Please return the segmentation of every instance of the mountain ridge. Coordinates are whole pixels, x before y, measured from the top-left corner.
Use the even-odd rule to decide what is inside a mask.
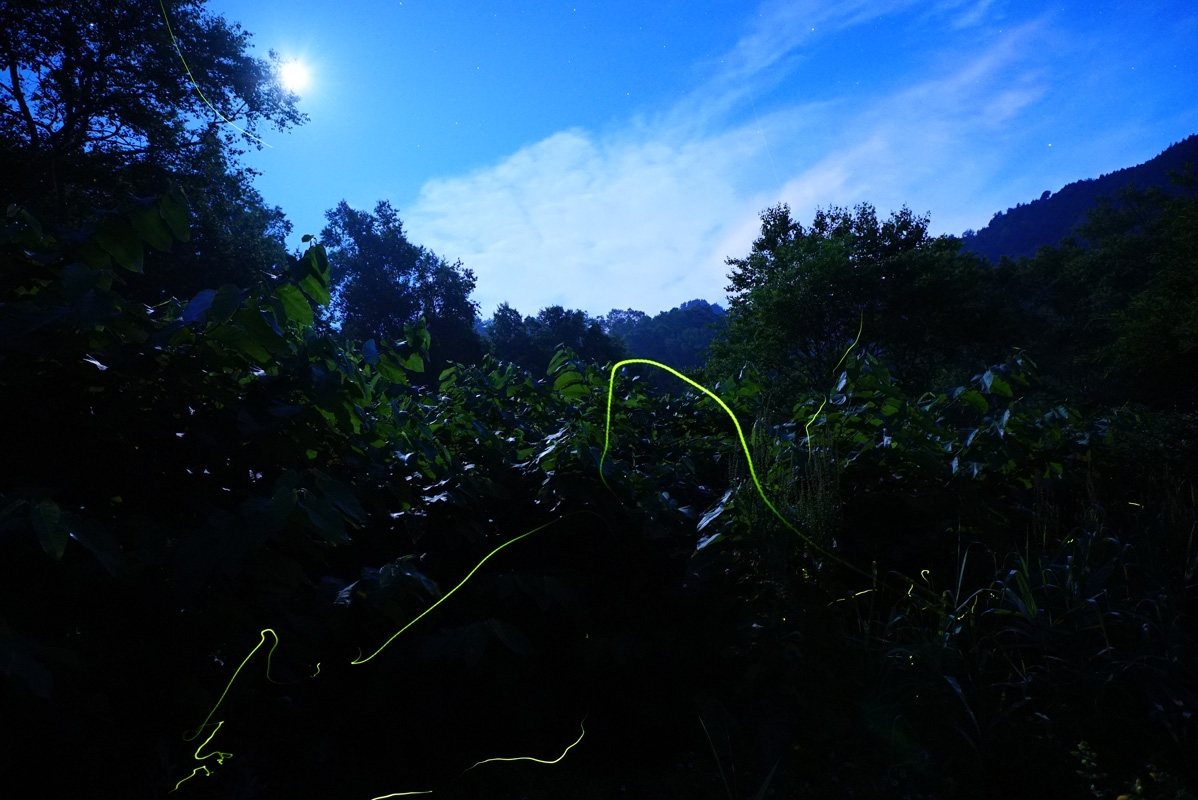
[[[1046,191],[1037,199],[996,213],[985,227],[977,231],[965,231],[962,235],[963,251],[972,252],[996,264],[1003,256],[1015,259],[1024,256],[1032,256],[1041,246],[1057,244],[1087,220],[1087,213],[1097,205],[1099,198],[1109,197],[1117,208],[1121,205],[1116,193],[1130,184],[1141,190],[1157,185],[1170,195],[1179,192],[1180,188],[1170,183],[1169,172],[1182,171],[1187,162],[1198,168],[1198,133],[1171,145],[1155,157],[1139,165],[1124,168],[1092,178],[1073,181],[1054,193]]]

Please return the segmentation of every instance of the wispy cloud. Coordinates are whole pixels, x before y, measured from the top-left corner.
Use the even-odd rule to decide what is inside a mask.
[[[999,167],[977,146],[979,139],[998,137],[1044,95],[1044,79],[1031,54],[1044,24],[1030,21],[988,44],[950,40],[941,53],[929,53],[919,77],[860,102],[797,103],[720,126],[713,122],[777,76],[764,76],[801,50],[808,34],[851,37],[854,26],[874,16],[877,3],[804,3],[764,5],[708,84],[654,121],[632,121],[625,129],[599,134],[579,129],[559,132],[484,169],[427,183],[403,216],[414,238],[450,259],[459,258],[478,275],[477,298],[486,317],[506,300],[528,315],[552,303],[599,313],[628,306],[655,313],[695,297],[723,301],[728,256],[744,256],[758,232],[757,212],[778,201],[788,201],[799,219],[808,221],[815,206],[871,201],[882,215],[906,202],[916,211],[937,210],[941,230],[959,231],[995,209],[979,206],[968,191]],[[986,1],[943,8],[942,27],[964,27],[986,12]]]

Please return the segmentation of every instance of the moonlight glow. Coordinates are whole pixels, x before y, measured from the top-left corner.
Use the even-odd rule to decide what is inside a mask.
[[[298,92],[305,88],[309,81],[309,74],[306,66],[297,60],[293,60],[282,65],[280,69],[280,78],[284,87],[290,91],[294,92]]]

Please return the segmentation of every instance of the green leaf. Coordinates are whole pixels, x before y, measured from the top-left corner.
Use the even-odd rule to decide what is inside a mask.
[[[1006,382],[1000,377],[996,375],[992,375],[990,386],[990,390],[994,393],[1008,397],[1012,397],[1012,391],[1008,383]]]
[[[386,355],[380,355],[375,367],[383,377],[395,384],[403,385],[407,385],[408,379],[405,371],[398,366]],[[421,370],[423,366],[421,363]]]
[[[288,521],[297,504],[297,489],[299,482],[298,474],[293,470],[286,470],[276,481],[269,505],[268,515],[272,522],[280,527]]]
[[[560,374],[554,382],[554,390],[569,399],[577,399],[585,396],[590,392],[583,378],[578,372],[571,369]]]
[[[73,256],[86,264],[90,269],[100,271],[110,269],[112,262],[111,256],[95,242],[87,242],[78,248],[71,251]]]
[[[989,405],[985,398],[977,391],[970,389],[961,393],[958,399],[982,413],[989,412]]]
[[[189,241],[190,237],[188,218],[188,209],[186,201],[181,191],[177,188],[173,188],[159,197],[161,216],[170,228],[175,238],[183,242]]]
[[[53,682],[51,672],[33,657],[29,647],[0,619],[0,674],[21,679],[36,696],[45,699],[51,699]]]
[[[132,212],[129,216],[132,225],[142,240],[160,252],[170,252],[172,245],[172,238],[163,220],[159,209],[151,206]]]
[[[379,571],[379,586],[385,591],[407,591],[417,596],[422,596],[426,594],[433,597],[441,597],[441,593],[436,583],[425,575],[408,564],[414,560],[414,556],[404,556],[391,563],[385,564]]]
[[[226,323],[215,328],[209,333],[210,337],[232,349],[241,352],[260,364],[265,364],[271,362],[271,355],[260,343],[256,342],[246,330],[238,324]]]
[[[733,490],[729,488],[713,508],[704,513],[697,526],[696,532],[700,532],[724,511],[727,503],[733,492]]]
[[[286,343],[282,336],[275,329],[268,320],[263,311],[247,307],[241,309],[234,314],[232,321],[243,328],[253,343],[265,349],[269,353],[274,354],[286,349]]]
[[[316,484],[325,497],[346,515],[358,522],[364,521],[366,515],[357,498],[349,487],[333,478],[315,470]]]
[[[100,224],[95,234],[95,241],[121,266],[133,272],[139,273],[143,272],[144,255],[141,240],[137,233],[127,220],[114,216],[107,216]]]
[[[216,290],[210,289],[199,291],[191,300],[183,311],[182,318],[184,322],[191,323],[204,320],[207,312],[211,305],[213,300],[217,294]]]
[[[526,654],[532,650],[532,644],[522,632],[511,624],[493,618],[488,620],[486,624],[489,631],[502,643],[509,649],[518,654]]]
[[[334,544],[339,544],[349,541],[342,515],[325,499],[305,493],[298,503],[299,507],[305,512],[312,529],[318,533],[327,541]]]
[[[282,304],[284,312],[289,319],[305,327],[311,327],[314,322],[314,316],[309,300],[294,284],[284,283],[275,290],[274,295]]]
[[[244,300],[245,296],[241,289],[231,284],[224,284],[219,288],[209,304],[208,315],[208,321],[215,324],[227,321],[240,306]]]
[[[66,547],[69,536],[67,521],[58,505],[52,501],[44,500],[34,506],[31,517],[33,526],[40,544],[45,552],[51,555],[56,559],[61,559]]]
[[[551,376],[557,371],[560,366],[568,360],[568,355],[566,351],[562,349],[558,349],[555,353],[548,366],[547,375]]]
[[[331,300],[329,289],[329,268],[326,251],[322,245],[314,244],[309,247],[304,256],[297,264],[297,268],[302,269],[303,277],[299,279],[299,285],[313,300],[323,307],[327,307]]]
[[[378,350],[377,345],[374,339],[368,339],[361,345],[361,350],[364,361],[370,365],[376,365],[380,359],[380,354]]]
[[[116,539],[97,522],[73,517],[70,536],[89,550],[112,577],[117,578],[123,574],[125,567],[125,557]]]
[[[426,352],[429,348],[431,344],[431,336],[427,329],[427,322],[423,316],[415,323],[404,323],[404,329],[405,337],[408,345],[416,352]],[[423,368],[417,371],[423,371]]]
[[[404,368],[410,371],[420,373],[424,373],[424,362],[419,354],[414,353],[402,359],[401,363]]]

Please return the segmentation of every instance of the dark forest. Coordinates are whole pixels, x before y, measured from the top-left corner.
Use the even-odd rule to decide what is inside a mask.
[[[1191,798],[1198,792],[1198,489],[1198,207],[1193,160],[1170,149],[1169,164],[1011,209],[978,234],[936,237],[913,211],[829,206],[799,220],[785,204],[765,209],[751,251],[729,258],[726,305],[693,299],[655,317],[628,307],[599,317],[559,306],[478,314],[473,271],[409,240],[398,210],[385,200],[363,210],[331,197],[326,228],[289,253],[284,210],[266,205],[239,159],[264,130],[286,131],[307,121],[240,28],[187,0],[152,3],[0,3],[0,420],[0,795],[90,798],[388,797],[403,792],[469,798]]]

